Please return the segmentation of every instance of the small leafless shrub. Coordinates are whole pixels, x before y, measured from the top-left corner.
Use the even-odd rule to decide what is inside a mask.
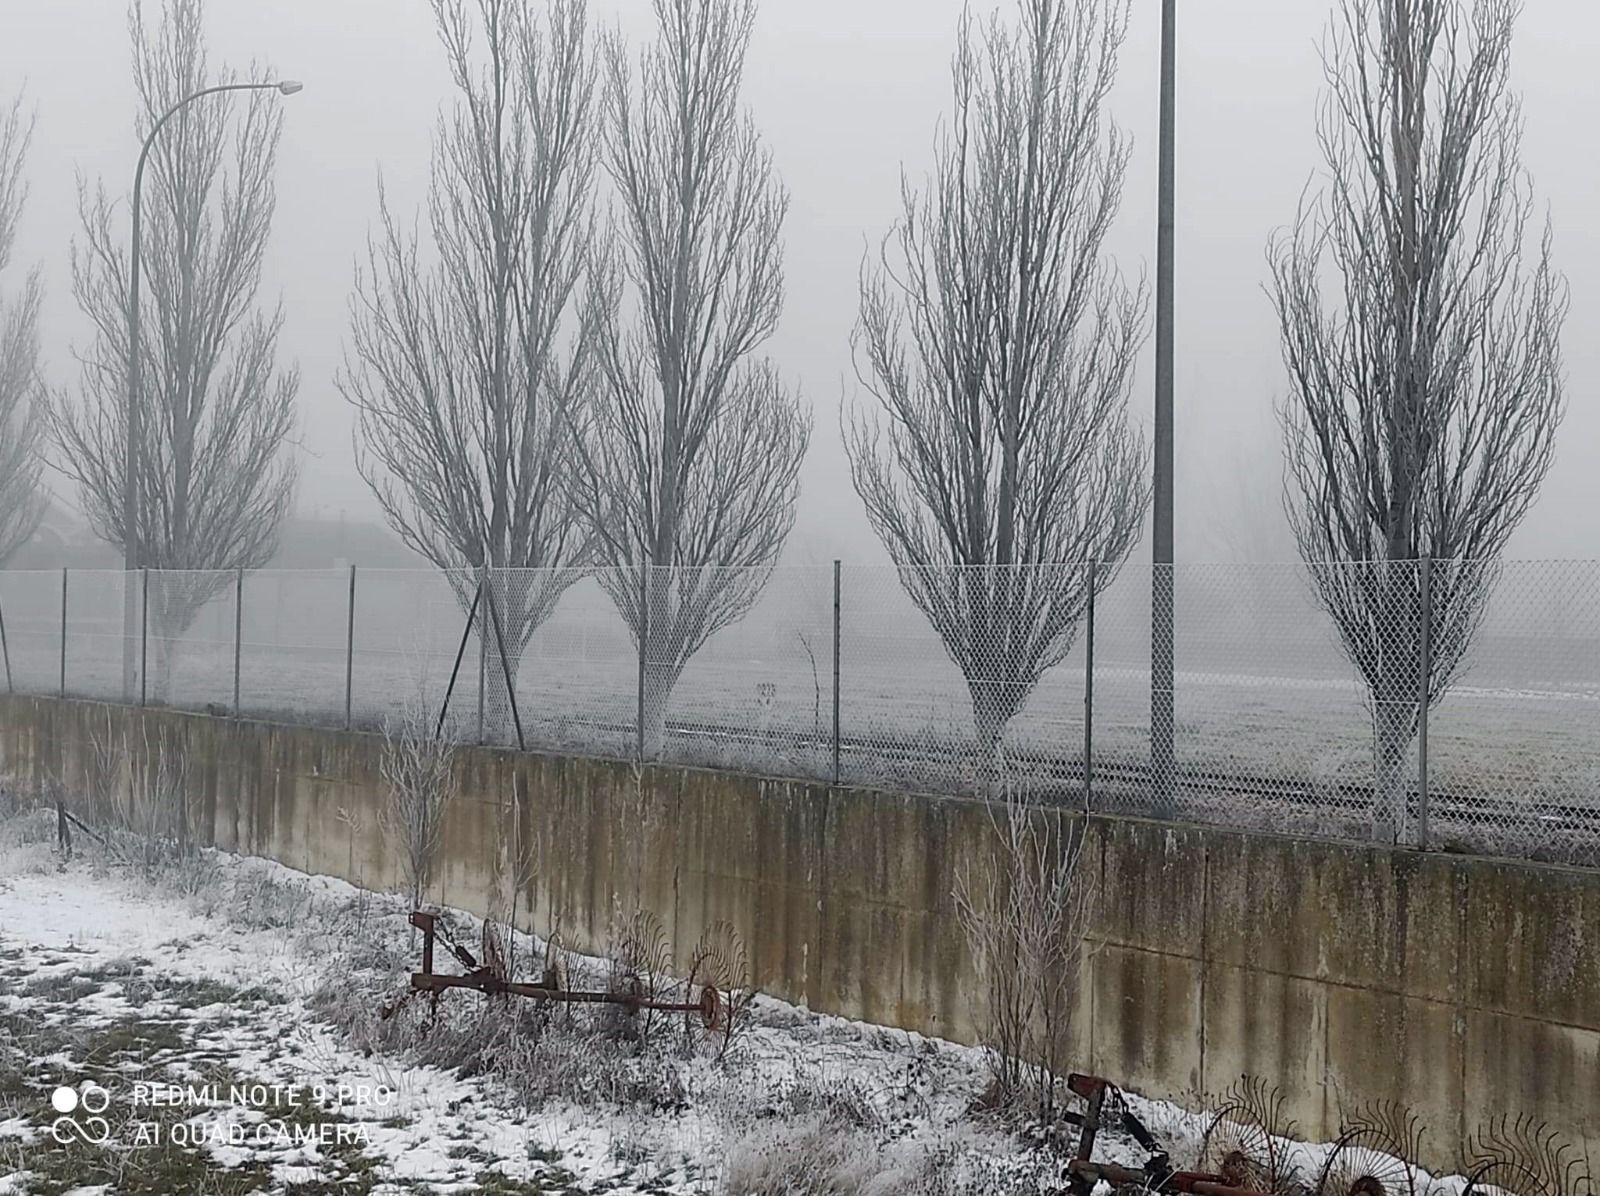
[[[1058,1106],[1058,1085],[1067,1072],[1072,1013],[1076,1005],[1085,940],[1095,892],[1092,877],[1078,869],[1084,841],[1083,823],[1034,806],[1012,792],[1003,804],[989,807],[996,840],[996,852],[976,868],[959,873],[953,898],[971,960],[984,988],[982,1010],[984,1043],[994,1072],[994,1092],[1001,1105],[1013,1108],[1031,1100],[1041,1123],[1052,1123]]]
[[[404,889],[414,909],[420,905],[423,893],[432,880],[447,811],[456,791],[453,741],[435,734],[428,710],[425,685],[421,687],[399,716],[385,719],[380,771],[386,785],[378,822],[386,842],[399,858]]]

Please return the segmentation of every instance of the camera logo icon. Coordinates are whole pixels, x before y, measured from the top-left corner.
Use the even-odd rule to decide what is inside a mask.
[[[69,1145],[75,1140],[91,1145],[103,1144],[111,1137],[109,1123],[102,1115],[110,1105],[110,1093],[106,1088],[92,1081],[85,1081],[77,1087],[59,1086],[51,1093],[51,1106],[59,1115],[51,1125],[51,1135],[61,1145]]]

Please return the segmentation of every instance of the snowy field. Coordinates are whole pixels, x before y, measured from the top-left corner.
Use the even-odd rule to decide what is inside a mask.
[[[982,1052],[885,1029],[828,1018],[758,997],[751,1025],[718,1061],[707,1043],[688,1054],[676,1033],[660,1050],[593,1037],[594,1026],[548,1027],[537,1050],[518,1040],[514,1019],[481,1035],[491,1016],[479,994],[451,993],[431,1037],[411,1036],[405,1012],[381,1023],[378,1008],[402,994],[416,956],[401,901],[259,861],[214,853],[154,871],[108,861],[99,850],[62,864],[54,853],[52,817],[36,814],[0,823],[0,1193],[358,1192],[611,1193],[974,1193],[1051,1191],[1060,1167],[1035,1158],[999,1124],[970,1110],[988,1081]],[[80,1133],[58,1144],[52,1095],[61,1087],[81,1088]],[[1195,1122],[1169,1106],[1139,1105],[1149,1124],[1182,1143]],[[1143,1163],[1135,1144],[1103,1135],[1099,1158]],[[108,1140],[89,1143],[95,1115],[103,1116]],[[536,943],[518,935],[516,948],[532,962]],[[464,942],[476,925],[454,916]]]

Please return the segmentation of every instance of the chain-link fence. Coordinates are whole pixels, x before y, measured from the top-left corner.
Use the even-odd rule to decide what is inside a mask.
[[[1151,724],[1152,570],[1145,564],[913,572],[861,566],[745,570],[513,571],[0,572],[0,642],[9,689],[372,730],[418,702],[447,734],[462,740],[624,759],[641,758],[934,793],[975,793],[1004,785],[1072,806],[1293,833],[1399,842],[1600,866],[1600,562],[1505,563],[1415,562],[1172,568],[1174,716],[1170,743]]]

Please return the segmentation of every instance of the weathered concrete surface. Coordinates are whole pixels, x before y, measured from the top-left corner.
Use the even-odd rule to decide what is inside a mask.
[[[1494,1116],[1534,1114],[1600,1157],[1600,873],[1098,817],[1088,821],[1084,860],[1099,892],[1074,1036],[1082,1066],[1151,1095],[1191,1101],[1249,1072],[1282,1086],[1304,1135],[1331,1138],[1343,1103],[1396,1100],[1415,1107],[1429,1128],[1429,1165],[1458,1167],[1467,1134]],[[643,906],[658,914],[680,961],[712,922],[727,919],[748,943],[756,982],[764,991],[823,1010],[972,1042],[981,996],[950,896],[956,876],[994,849],[989,813],[977,803],[850,790],[681,769],[464,748],[459,754],[460,796],[450,813],[432,899],[554,930],[579,949],[603,949],[615,914]],[[127,787],[126,767],[107,777],[105,745],[125,736],[142,763],[156,743],[182,744],[189,804],[203,841],[379,888],[396,885],[400,872],[380,833],[379,739],[369,736],[46,699],[0,697],[0,742],[7,771],[102,800]]]

